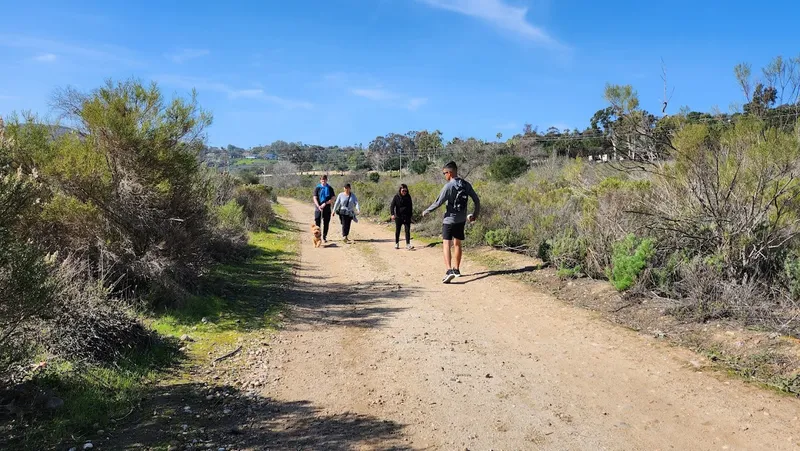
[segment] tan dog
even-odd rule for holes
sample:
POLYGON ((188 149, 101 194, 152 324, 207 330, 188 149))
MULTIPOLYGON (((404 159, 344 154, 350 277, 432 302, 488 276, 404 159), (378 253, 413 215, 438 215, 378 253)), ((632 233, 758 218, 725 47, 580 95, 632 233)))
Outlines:
POLYGON ((316 224, 312 224, 310 229, 313 237, 313 243, 315 248, 319 248, 320 247, 322 242, 320 229, 316 224))

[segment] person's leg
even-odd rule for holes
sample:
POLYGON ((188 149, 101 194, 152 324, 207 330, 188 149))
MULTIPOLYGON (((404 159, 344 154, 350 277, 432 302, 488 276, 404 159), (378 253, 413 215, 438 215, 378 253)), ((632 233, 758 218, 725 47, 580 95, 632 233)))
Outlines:
POLYGON ((330 205, 326 205, 322 212, 323 222, 323 239, 327 241, 327 237, 329 229, 331 217, 331 209, 330 205))
POLYGON ((442 280, 443 283, 448 284, 456 277, 455 273, 452 269, 451 262, 451 246, 453 237, 452 234, 452 224, 443 224, 442 228, 443 248, 444 263, 447 269, 444 277, 442 280))
POLYGON ((400 235, 402 223, 402 222, 399 218, 397 219, 396 220, 395 241, 396 244, 399 244, 400 235))
POLYGON ((350 228, 352 221, 352 217, 348 216, 344 215, 346 216, 342 216, 342 227, 343 235, 345 239, 349 236, 350 228))
POLYGON ((314 220, 317 227, 320 227, 321 225, 322 216, 322 212, 317 208, 315 211, 314 220))
POLYGON ((460 270, 460 266, 462 255, 462 240, 455 238, 454 237, 453 242, 454 250, 453 254, 454 265, 451 267, 456 270, 460 270))
MULTIPOLYGON (((405 229, 405 237, 407 246, 410 245, 410 239, 411 241, 410 232, 410 222, 406 222, 404 225, 405 229)), ((399 229, 398 231, 398 236, 399 234, 399 229)))
POLYGON ((451 246, 452 240, 443 240, 443 244, 444 262, 447 270, 448 270, 452 269, 451 262, 451 246))
POLYGON ((453 264, 452 268, 454 273, 457 278, 461 276, 460 270, 460 266, 462 257, 462 243, 465 238, 465 223, 454 224, 452 231, 454 249, 453 264))

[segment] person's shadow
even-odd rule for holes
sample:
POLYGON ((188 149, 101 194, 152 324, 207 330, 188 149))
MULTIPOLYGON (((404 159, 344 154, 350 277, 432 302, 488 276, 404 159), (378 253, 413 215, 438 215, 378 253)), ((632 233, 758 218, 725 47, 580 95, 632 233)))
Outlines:
POLYGON ((466 275, 462 275, 462 277, 471 277, 471 278, 462 282, 453 282, 453 284, 465 284, 473 282, 493 276, 510 275, 534 272, 537 270, 542 269, 542 265, 531 265, 520 268, 503 270, 492 270, 475 273, 466 275))

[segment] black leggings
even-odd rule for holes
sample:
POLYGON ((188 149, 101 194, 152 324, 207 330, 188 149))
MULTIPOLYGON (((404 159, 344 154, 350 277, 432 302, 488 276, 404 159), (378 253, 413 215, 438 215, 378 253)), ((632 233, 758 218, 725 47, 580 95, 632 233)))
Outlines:
POLYGON ((395 241, 397 243, 399 243, 400 239, 401 226, 405 226, 405 234, 406 244, 410 244, 410 220, 396 219, 395 224, 396 222, 395 241))
POLYGON ((342 225, 342 236, 346 238, 347 237, 348 237, 350 231, 350 227, 353 219, 351 216, 345 215, 339 215, 340 221, 342 225))

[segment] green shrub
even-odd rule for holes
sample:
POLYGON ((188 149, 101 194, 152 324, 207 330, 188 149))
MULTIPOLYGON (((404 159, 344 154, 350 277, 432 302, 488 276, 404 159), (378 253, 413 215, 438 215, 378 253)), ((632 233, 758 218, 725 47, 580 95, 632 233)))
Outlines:
POLYGON ((239 203, 234 200, 232 200, 216 209, 216 215, 218 222, 220 228, 233 231, 245 229, 245 222, 246 216, 243 208, 239 203))
POLYGON ((261 185, 247 185, 236 188, 236 202, 241 206, 246 217, 246 226, 249 231, 266 231, 275 218, 275 214, 273 210, 271 201, 272 195, 271 189, 261 185))
POLYGON ((583 274, 583 269, 585 262, 587 252, 584 240, 580 237, 574 236, 572 231, 568 231, 562 233, 550 243, 550 259, 558 271, 559 275, 563 277, 577 277, 583 274))
POLYGON ((651 272, 652 280, 656 290, 664 296, 673 297, 680 297, 679 287, 682 277, 682 270, 691 262, 684 251, 678 251, 670 254, 664 261, 658 262, 653 261, 653 267, 651 272))
POLYGON ((796 250, 794 250, 787 256, 784 262, 784 277, 789 291, 794 299, 800 298, 800 256, 796 250))
POLYGON ((507 227, 502 229, 490 230, 485 233, 485 240, 488 245, 495 247, 509 248, 522 246, 523 242, 522 237, 517 233, 507 227))
POLYGON ((557 276, 563 279, 575 278, 579 278, 583 276, 582 264, 572 268, 559 268, 557 271, 557 276))
POLYGON ((364 200, 359 199, 359 201, 362 213, 367 215, 374 216, 384 216, 388 210, 388 206, 387 202, 379 198, 372 197, 368 197, 364 200))
POLYGON ((552 247, 550 242, 546 240, 542 240, 537 247, 536 256, 544 262, 551 262, 552 258, 551 253, 552 247))
POLYGON ((255 170, 249 169, 244 170, 240 171, 238 176, 241 181, 246 184, 257 184, 261 181, 259 177, 256 173, 255 170))
POLYGON ((209 262, 208 241, 214 222, 209 207, 213 194, 198 161, 198 154, 204 147, 204 129, 211 124, 211 116, 200 108, 195 97, 166 99, 155 84, 145 85, 135 79, 119 83, 110 82, 86 94, 67 88, 54 98, 59 114, 83 133, 65 133, 42 142, 30 138, 31 124, 39 122, 33 117, 12 121, 6 130, 13 139, 14 154, 23 155, 14 163, 27 167, 36 167, 52 192, 75 200, 62 199, 62 208, 53 209, 50 213, 68 212, 63 207, 73 204, 82 207, 80 212, 55 218, 55 224, 47 224, 40 218, 36 240, 50 252, 57 251, 86 255, 96 262, 89 269, 97 279, 107 277, 143 296, 156 291, 163 294, 153 300, 171 302, 181 296, 185 288, 193 287, 209 262), (88 230, 80 224, 90 225, 88 230))
POLYGON ((426 173, 430 165, 429 161, 426 159, 416 159, 410 163, 408 168, 412 173, 417 174, 422 174, 426 173))
POLYGON ((624 291, 631 287, 636 281, 641 272, 646 268, 650 260, 655 255, 654 243, 652 239, 638 239, 633 234, 629 234, 624 240, 613 244, 612 265, 606 271, 608 278, 614 287, 619 291, 624 291))
POLYGON ((526 173, 529 166, 527 162, 524 158, 514 155, 502 155, 498 157, 489 165, 487 174, 491 180, 502 182, 508 182, 526 173))
POLYGON ((376 172, 371 172, 368 177, 371 182, 375 183, 379 183, 380 179, 380 173, 376 172))

